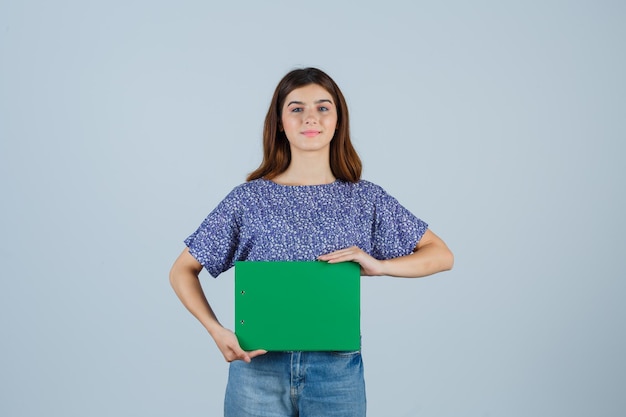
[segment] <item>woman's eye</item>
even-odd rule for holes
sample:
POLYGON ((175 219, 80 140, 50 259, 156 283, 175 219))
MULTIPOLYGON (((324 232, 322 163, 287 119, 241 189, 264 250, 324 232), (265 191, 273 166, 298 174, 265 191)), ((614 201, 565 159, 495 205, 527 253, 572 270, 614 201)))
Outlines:
POLYGON ((324 112, 330 110, 326 107, 324 106, 320 106, 322 107, 319 107, 319 110, 324 112))
POLYGON ((293 108, 292 107, 291 112, 301 112, 302 110, 302 108, 296 107, 297 108, 293 108))

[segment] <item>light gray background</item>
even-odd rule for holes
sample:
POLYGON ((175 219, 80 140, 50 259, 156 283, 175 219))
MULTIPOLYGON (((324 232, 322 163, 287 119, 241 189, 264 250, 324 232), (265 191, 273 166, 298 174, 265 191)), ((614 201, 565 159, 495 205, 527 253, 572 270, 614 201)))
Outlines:
MULTIPOLYGON (((620 1, 269 2, 235 1, 225 4, 208 1, 0 1, 0 169, 1 175, 0 416, 219 416, 228 367, 207 334, 176 299, 166 275, 185 239, 225 194, 260 163, 262 121, 276 83, 289 69, 318 65, 339 83, 350 105, 354 143, 364 162, 364 177, 383 186, 443 237, 457 256, 454 271, 419 280, 363 278, 362 325, 370 416, 621 416, 626 410, 626 352, 623 254, 626 247, 624 159, 626 6, 620 1)), ((203 284, 224 324, 232 325, 232 275, 230 271, 216 281, 203 272, 203 284)))

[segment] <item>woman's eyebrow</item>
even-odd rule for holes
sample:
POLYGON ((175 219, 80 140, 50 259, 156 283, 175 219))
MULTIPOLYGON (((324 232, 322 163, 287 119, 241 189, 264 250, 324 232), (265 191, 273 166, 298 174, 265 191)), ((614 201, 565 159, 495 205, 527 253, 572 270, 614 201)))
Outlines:
MULTIPOLYGON (((320 99, 316 101, 315 100, 314 104, 327 103, 333 104, 331 100, 329 99, 320 99)), ((293 104, 300 105, 304 105, 304 103, 300 101, 292 101, 288 103, 287 106, 289 106, 293 104)))

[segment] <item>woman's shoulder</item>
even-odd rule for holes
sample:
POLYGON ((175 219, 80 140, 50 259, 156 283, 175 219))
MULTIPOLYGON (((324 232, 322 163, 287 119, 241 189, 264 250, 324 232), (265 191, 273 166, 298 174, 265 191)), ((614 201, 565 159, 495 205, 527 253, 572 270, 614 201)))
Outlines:
POLYGON ((250 191, 258 189, 264 185, 266 181, 266 180, 259 178, 261 179, 249 180, 251 181, 246 181, 237 185, 233 188, 233 191, 243 192, 250 191))
POLYGON ((362 179, 354 183, 345 183, 356 191, 363 194, 368 195, 375 195, 384 194, 385 190, 379 185, 367 180, 362 179))
POLYGON ((254 198, 264 191, 263 190, 267 188, 266 180, 258 179, 244 182, 234 186, 226 198, 233 199, 241 199, 254 198))

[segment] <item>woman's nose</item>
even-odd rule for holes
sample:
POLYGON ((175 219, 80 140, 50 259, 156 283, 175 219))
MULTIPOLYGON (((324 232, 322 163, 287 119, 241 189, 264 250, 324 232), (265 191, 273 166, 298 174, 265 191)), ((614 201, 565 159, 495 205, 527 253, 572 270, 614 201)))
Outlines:
POLYGON ((305 113, 305 121, 307 124, 316 123, 317 123, 317 116, 314 112, 310 111, 309 111, 305 113))

